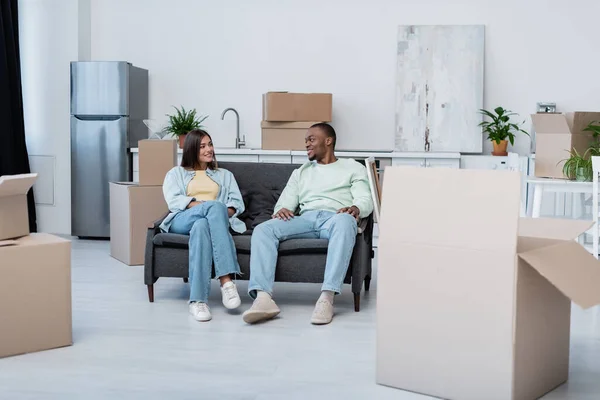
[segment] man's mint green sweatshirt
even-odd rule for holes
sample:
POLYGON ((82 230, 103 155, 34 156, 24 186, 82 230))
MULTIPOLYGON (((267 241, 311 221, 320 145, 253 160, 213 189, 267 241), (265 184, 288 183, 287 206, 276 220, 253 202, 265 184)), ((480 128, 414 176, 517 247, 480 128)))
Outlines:
POLYGON ((295 213, 299 210, 300 214, 310 210, 330 211, 335 212, 344 207, 356 206, 360 211, 360 218, 366 217, 372 213, 373 205, 368 178, 365 166, 352 159, 339 159, 335 162, 330 164, 319 164, 315 162, 307 162, 293 172, 274 209, 275 214, 283 207, 295 213))

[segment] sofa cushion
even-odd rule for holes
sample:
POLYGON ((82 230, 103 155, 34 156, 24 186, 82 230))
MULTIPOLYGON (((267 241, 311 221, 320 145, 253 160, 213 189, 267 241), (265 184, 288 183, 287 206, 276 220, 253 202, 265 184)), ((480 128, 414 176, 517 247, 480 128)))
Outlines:
POLYGON ((220 167, 229 170, 234 176, 241 192, 246 210, 239 217, 246 225, 248 232, 245 234, 251 234, 252 230, 259 224, 271 218, 275 205, 287 183, 292 173, 300 165, 288 164, 254 163, 246 163, 224 162, 219 164, 220 167))
MULTIPOLYGON (((328 240, 324 239, 290 239, 280 243, 279 250, 280 255, 304 253, 327 253, 328 240)), ((160 233, 154 236, 153 241, 155 246, 178 248, 188 248, 189 236, 185 235, 170 233, 160 233)), ((234 235, 233 238, 237 252, 250 254, 251 239, 251 235, 234 235)))
POLYGON ((240 189, 244 201, 245 211, 239 217, 246 225, 247 229, 250 231, 256 227, 257 223, 255 222, 260 215, 263 220, 265 215, 272 215, 273 213, 275 202, 274 203, 272 194, 263 184, 257 184, 248 188, 240 189))

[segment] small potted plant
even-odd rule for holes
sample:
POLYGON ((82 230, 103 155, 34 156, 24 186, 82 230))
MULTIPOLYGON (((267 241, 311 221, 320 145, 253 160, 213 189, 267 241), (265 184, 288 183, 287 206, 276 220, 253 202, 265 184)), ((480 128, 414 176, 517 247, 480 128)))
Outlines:
POLYGON ((570 157, 567 159, 560 162, 564 162, 563 169, 563 175, 570 180, 583 181, 591 181, 593 177, 593 170, 591 157, 600 156, 600 125, 597 125, 597 121, 591 121, 583 131, 592 133, 593 138, 584 154, 582 155, 574 148, 569 151, 570 157))
POLYGON ((195 108, 187 112, 182 105, 181 110, 174 106, 176 113, 173 115, 166 114, 170 121, 164 131, 172 134, 173 136, 177 136, 179 140, 179 147, 183 149, 183 144, 187 133, 195 129, 199 129, 203 127, 201 124, 209 116, 198 117, 195 108))
POLYGON ((582 156, 574 147, 569 153, 570 157, 564 161, 563 169, 563 173, 569 180, 584 181, 591 181, 593 176, 592 163, 590 158, 591 148, 589 148, 582 156))
POLYGON ((527 132, 522 129, 516 124, 510 121, 511 116, 518 115, 501 107, 496 107, 492 112, 481 108, 480 113, 489 118, 489 121, 483 121, 478 125, 483 128, 483 132, 488 134, 488 139, 492 141, 493 145, 493 150, 492 154, 496 156, 504 156, 508 155, 507 151, 508 141, 512 145, 514 145, 515 134, 521 132, 529 136, 527 132))

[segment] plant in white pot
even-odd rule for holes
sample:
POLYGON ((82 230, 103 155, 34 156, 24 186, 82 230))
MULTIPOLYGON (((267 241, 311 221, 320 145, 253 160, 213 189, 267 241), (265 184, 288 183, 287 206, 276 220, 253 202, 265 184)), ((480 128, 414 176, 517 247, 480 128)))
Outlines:
POLYGON ((493 112, 482 109, 479 112, 490 119, 486 121, 482 121, 479 125, 483 128, 483 132, 488 134, 488 139, 492 141, 493 145, 493 150, 492 154, 496 156, 504 156, 508 155, 507 148, 509 141, 512 146, 514 143, 515 135, 520 132, 529 136, 529 133, 520 128, 520 126, 512 122, 511 121, 511 116, 519 115, 509 110, 506 110, 502 107, 496 107, 493 112))

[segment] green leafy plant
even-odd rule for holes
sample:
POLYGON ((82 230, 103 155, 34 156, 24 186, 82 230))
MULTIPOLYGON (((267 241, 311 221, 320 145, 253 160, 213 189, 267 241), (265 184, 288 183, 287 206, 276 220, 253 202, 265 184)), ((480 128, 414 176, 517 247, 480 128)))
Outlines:
POLYGON ((563 169, 563 174, 569 179, 583 181, 591 181, 593 176, 592 162, 590 157, 591 153, 591 147, 582 155, 574 148, 569 152, 570 156, 568 159, 560 161, 564 162, 563 169))
POLYGON ((583 129, 584 132, 591 132, 593 137, 592 143, 591 143, 589 148, 590 152, 590 156, 600 156, 600 126, 597 121, 593 121, 588 124, 586 128, 583 129))
POLYGON ((173 115, 166 114, 170 121, 164 131, 177 136, 185 135, 192 130, 202 128, 202 122, 209 116, 197 116, 197 111, 193 109, 187 112, 182 105, 181 110, 174 106, 176 113, 173 115))
POLYGON ((593 178, 593 169, 591 157, 600 156, 600 125, 595 121, 591 121, 583 131, 586 132, 591 132, 593 137, 588 148, 583 155, 579 154, 577 150, 574 148, 569 152, 570 156, 568 159, 560 161, 565 163, 563 167, 563 175, 569 179, 581 181, 591 181, 593 178))
MULTIPOLYGON (((488 139, 499 144, 504 140, 508 140, 512 146, 514 144, 515 134, 521 132, 529 136, 527 132, 522 129, 516 124, 510 121, 511 116, 519 115, 509 110, 506 110, 502 107, 496 107, 492 112, 481 108, 480 113, 489 118, 489 121, 484 121, 479 124, 483 129, 483 132, 488 134, 488 139)), ((524 120, 521 124, 525 122, 524 120)))

